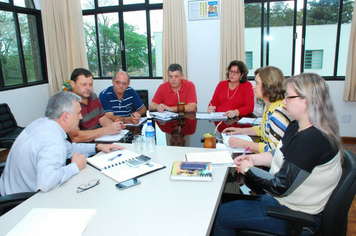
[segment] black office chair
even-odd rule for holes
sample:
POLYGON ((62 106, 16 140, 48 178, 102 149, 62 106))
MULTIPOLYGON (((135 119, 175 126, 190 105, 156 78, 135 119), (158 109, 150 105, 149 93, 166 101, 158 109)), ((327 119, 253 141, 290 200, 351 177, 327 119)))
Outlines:
MULTIPOLYGON (((342 176, 338 184, 326 205, 322 215, 321 231, 315 235, 333 236, 338 235, 346 235, 347 231, 348 215, 348 211, 356 193, 356 156, 353 152, 345 150, 344 153, 344 161, 342 167, 343 171, 342 176)), ((287 230, 286 235, 300 235, 303 228, 303 226, 311 226, 315 225, 315 217, 311 215, 284 208, 272 207, 267 207, 267 215, 288 221, 287 230)), ((270 236, 275 234, 260 232, 250 230, 240 230, 236 232, 240 236, 253 236, 251 235, 270 236)))
POLYGON ((18 126, 18 125, 7 103, 3 103, 1 104, 0 105, 0 148, 11 148, 12 145, 17 137, 22 131, 25 128, 18 126))
POLYGON ((4 196, 0 196, 0 216, 1 216, 12 209, 26 200, 35 194, 37 192, 27 192, 25 193, 20 193, 9 195, 4 196))
POLYGON ((148 90, 134 90, 137 92, 146 108, 149 109, 148 104, 149 106, 148 101, 149 101, 148 90))

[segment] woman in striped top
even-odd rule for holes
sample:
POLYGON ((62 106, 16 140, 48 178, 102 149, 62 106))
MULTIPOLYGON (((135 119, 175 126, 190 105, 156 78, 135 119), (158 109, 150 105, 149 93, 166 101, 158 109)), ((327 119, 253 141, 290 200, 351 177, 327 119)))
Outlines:
POLYGON ((285 89, 282 84, 285 78, 282 72, 279 68, 271 66, 265 66, 267 67, 260 68, 255 71, 255 83, 253 87, 255 93, 255 97, 262 99, 265 105, 262 120, 262 124, 258 126, 246 128, 240 128, 230 127, 223 130, 223 133, 236 134, 243 134, 255 136, 259 136, 262 140, 258 143, 251 142, 234 137, 229 138, 229 144, 231 147, 250 148, 249 150, 253 152, 258 153, 274 150, 280 140, 284 135, 285 130, 291 121, 291 118, 286 114, 286 110, 282 102, 284 98, 285 89))

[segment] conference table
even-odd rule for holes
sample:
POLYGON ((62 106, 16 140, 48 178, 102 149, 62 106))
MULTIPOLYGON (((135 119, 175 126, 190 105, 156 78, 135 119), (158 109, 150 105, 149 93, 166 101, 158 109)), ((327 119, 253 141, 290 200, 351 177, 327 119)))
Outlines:
MULTIPOLYGON (((97 212, 87 225, 82 235, 209 235, 211 230, 224 188, 225 179, 228 173, 228 166, 213 166, 213 180, 209 182, 183 181, 174 181, 169 178, 173 161, 185 161, 185 154, 193 152, 209 152, 217 150, 194 147, 184 147, 157 145, 154 153, 147 153, 146 147, 140 152, 151 157, 154 161, 167 167, 140 177, 141 184, 124 190, 119 190, 114 186, 117 182, 102 173, 97 169, 89 165, 83 170, 61 186, 46 192, 39 192, 0 218, 0 234, 6 234, 14 227, 34 208, 84 209, 96 209, 97 212), (100 179, 100 185, 77 194, 77 187, 94 179, 100 179)), ((191 144, 202 146, 201 133, 211 132, 211 130, 202 130, 198 133, 199 125, 196 130, 197 137, 191 139, 191 144)), ((133 143, 119 143, 129 150, 134 151, 133 143)), ((208 126, 214 129, 215 123, 206 121, 208 126)))

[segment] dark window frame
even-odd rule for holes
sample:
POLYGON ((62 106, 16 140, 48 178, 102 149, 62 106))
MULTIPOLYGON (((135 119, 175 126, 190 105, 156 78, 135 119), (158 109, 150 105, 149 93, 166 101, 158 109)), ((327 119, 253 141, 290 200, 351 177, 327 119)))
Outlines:
MULTIPOLYGON (((95 20, 96 34, 96 39, 98 43, 97 49, 99 65, 99 76, 93 77, 96 79, 112 79, 112 76, 103 76, 103 70, 101 58, 99 35, 98 20, 98 15, 105 13, 117 13, 119 18, 120 38, 123 45, 127 45, 125 43, 124 25, 123 16, 124 12, 139 11, 146 11, 146 20, 147 38, 148 54, 148 58, 149 76, 132 76, 131 79, 162 79, 164 76, 153 76, 152 48, 151 41, 151 34, 150 11, 153 10, 163 10, 163 3, 154 3, 150 4, 148 0, 143 3, 133 4, 128 4, 124 5, 123 0, 119 0, 119 5, 112 6, 108 6, 98 7, 98 0, 94 0, 95 9, 91 9, 83 10, 83 16, 90 15, 94 15, 95 20)), ((125 50, 121 50, 122 70, 127 71, 127 64, 125 50)))
MULTIPOLYGON (((48 83, 47 69, 46 60, 44 38, 42 23, 41 11, 37 9, 26 8, 17 6, 15 6, 13 0, 10 0, 9 3, 0 2, 0 10, 10 12, 13 14, 14 18, 15 28, 15 32, 17 40, 19 58, 23 83, 14 85, 5 86, 5 84, 1 62, 0 63, 0 91, 3 91, 15 89, 27 87, 48 83), (25 57, 23 51, 23 47, 21 37, 20 27, 18 19, 18 14, 34 15, 36 22, 38 45, 40 58, 42 77, 43 75, 43 80, 39 81, 28 82, 25 61, 25 57)), ((32 1, 32 5, 35 6, 33 0, 27 0, 32 1)))

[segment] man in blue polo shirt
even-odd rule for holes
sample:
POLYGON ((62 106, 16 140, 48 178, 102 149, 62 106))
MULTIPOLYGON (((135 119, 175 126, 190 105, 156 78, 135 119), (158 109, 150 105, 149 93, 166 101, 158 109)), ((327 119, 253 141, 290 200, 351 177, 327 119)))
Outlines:
POLYGON ((117 71, 113 77, 112 82, 113 86, 111 86, 105 89, 99 94, 99 98, 102 105, 106 114, 110 119, 114 121, 119 120, 125 123, 131 123, 138 124, 142 115, 146 113, 147 110, 139 96, 135 90, 131 87, 129 87, 130 83, 130 77, 128 73, 124 71, 117 71))

